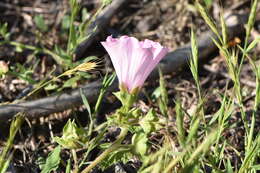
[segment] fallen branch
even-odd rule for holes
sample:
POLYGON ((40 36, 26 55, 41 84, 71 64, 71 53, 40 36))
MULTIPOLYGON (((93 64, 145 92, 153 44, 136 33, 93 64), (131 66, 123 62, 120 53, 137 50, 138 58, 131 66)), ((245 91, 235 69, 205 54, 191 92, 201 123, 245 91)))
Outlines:
POLYGON ((122 5, 128 1, 130 0, 113 0, 111 4, 106 7, 97 17, 95 21, 90 26, 87 31, 86 31, 89 36, 86 40, 79 44, 75 51, 76 59, 82 58, 86 51, 93 42, 97 36, 102 30, 103 32, 104 27, 107 26, 108 23, 116 12, 122 7, 122 5))
MULTIPOLYGON (((78 106, 82 104, 80 92, 79 88, 73 90, 70 92, 63 93, 59 95, 53 96, 48 97, 40 99, 16 104, 12 104, 4 105, 0 106, 0 121, 3 121, 12 118, 16 113, 20 112, 24 112, 28 117, 32 118, 36 118, 48 115, 52 113, 59 112, 78 106)), ((166 56, 160 64, 162 70, 164 74, 168 74, 173 72, 177 72, 183 66, 187 64, 189 58, 191 53, 191 48, 189 43, 183 47, 169 53, 166 56)), ((230 39, 240 35, 244 33, 244 25, 247 19, 247 15, 239 15, 233 14, 226 18, 226 22, 228 29, 228 34, 230 39)), ((217 48, 214 44, 211 39, 214 35, 210 32, 206 32, 206 33, 200 36, 198 40, 199 56, 200 59, 205 59, 209 57, 209 55, 217 51, 217 48)), ((101 81, 95 81, 97 82, 89 83, 82 87, 83 92, 87 98, 90 103, 94 103, 96 101, 101 85, 101 81)), ((156 69, 150 76, 148 80, 153 80, 158 77, 158 73, 156 69)), ((114 82, 107 92, 116 91, 118 83, 114 82)))

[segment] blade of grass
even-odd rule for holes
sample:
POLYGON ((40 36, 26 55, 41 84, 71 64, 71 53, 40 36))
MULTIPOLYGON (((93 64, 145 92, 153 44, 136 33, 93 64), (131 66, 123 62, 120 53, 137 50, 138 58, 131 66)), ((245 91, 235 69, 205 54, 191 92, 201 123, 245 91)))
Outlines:
POLYGON ((184 114, 181 108, 181 105, 179 100, 178 99, 175 103, 176 117, 177 133, 177 137, 180 144, 184 149, 185 145, 185 130, 183 124, 184 126, 183 122, 184 118, 184 114))
POLYGON ((24 114, 20 113, 13 119, 13 120, 10 127, 9 132, 9 136, 5 145, 0 155, 0 172, 2 172, 4 168, 5 168, 7 163, 5 163, 10 161, 10 156, 8 156, 8 155, 12 147, 16 134, 20 128, 23 123, 24 119, 24 114), (8 157, 8 160, 7 158, 8 157))

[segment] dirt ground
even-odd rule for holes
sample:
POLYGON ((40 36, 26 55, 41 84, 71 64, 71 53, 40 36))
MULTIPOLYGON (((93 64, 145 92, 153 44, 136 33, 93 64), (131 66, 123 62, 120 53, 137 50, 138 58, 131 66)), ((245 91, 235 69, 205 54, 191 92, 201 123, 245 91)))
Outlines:
MULTIPOLYGON (((95 55, 107 61, 110 61, 104 50, 98 43, 109 35, 129 35, 134 36, 140 39, 149 39, 157 41, 166 46, 172 51, 184 45, 190 41, 190 29, 194 28, 198 37, 208 29, 205 23, 196 11, 192 4, 193 0, 131 0, 129 3, 124 5, 116 15, 114 15, 108 26, 103 30, 91 47, 86 56, 95 55)), ((11 33, 11 39, 22 43, 39 46, 43 45, 48 48, 52 49, 56 43, 65 48, 64 40, 68 39, 66 33, 62 32, 61 25, 63 17, 69 12, 69 5, 68 0, 2 0, 0 3, 0 23, 7 22, 9 30, 11 33), (38 15, 42 15, 48 26, 48 31, 43 34, 37 28, 33 19, 38 15)), ((10 169, 12 173, 18 172, 35 173, 40 171, 37 162, 37 158, 44 157, 55 147, 51 141, 51 137, 61 134, 63 125, 65 124, 69 117, 77 117, 83 125, 87 123, 84 119, 86 110, 80 108, 75 110, 70 110, 43 118, 31 120, 26 120, 18 134, 14 146, 14 156, 12 160, 10 169)), ((220 106, 221 97, 206 93, 213 93, 217 90, 224 93, 226 88, 233 85, 226 69, 224 58, 216 52, 212 56, 212 57, 200 63, 199 74, 203 92, 205 92, 207 99, 206 114, 211 114, 217 111, 220 106), (228 86, 225 85, 229 82, 228 86)), ((31 78, 36 81, 44 79, 48 73, 56 64, 48 55, 40 54, 35 57, 32 56, 30 51, 16 52, 12 46, 0 46, 0 60, 6 61, 9 67, 13 66, 15 69, 17 62, 26 67, 31 67, 35 64, 37 64, 32 70, 31 78)), ((173 106, 173 101, 178 95, 181 99, 185 109, 192 112, 198 97, 194 81, 188 68, 184 68, 180 73, 173 75, 165 75, 168 92, 173 106)), ((0 102, 13 101, 32 89, 32 85, 18 78, 14 74, 0 79, 0 102)), ((250 3, 243 3, 239 0, 224 1, 214 1, 209 11, 213 18, 218 22, 219 20, 218 14, 222 6, 225 12, 249 12, 250 3)), ((251 69, 249 62, 246 61, 243 69, 241 78, 243 90, 245 94, 252 93, 249 97, 243 100, 249 108, 253 103, 253 92, 255 85, 255 77, 251 69)), ((242 148, 244 130, 242 125, 229 130, 224 133, 230 140, 236 148, 242 148)), ((98 0, 82 1, 82 8, 86 8, 90 13, 94 12, 100 4, 98 0)), ((2 128, 0 136, 0 145, 3 145, 7 138, 8 134, 7 128, 2 128)), ((157 85, 158 87, 158 81, 146 84, 144 90, 150 94, 157 85)), ((256 21, 251 40, 255 37, 260 34, 260 21, 256 21)), ((142 106, 148 108, 155 105, 147 100, 138 103, 142 106)), ((239 116, 235 116, 230 119, 235 123, 242 123, 239 116)), ((260 112, 258 112, 256 127, 260 131, 260 112)), ((234 162, 240 162, 233 152, 229 152, 234 162)), ((260 47, 258 47, 253 54, 260 56, 260 47)), ((101 113, 107 114, 115 108, 111 107, 107 110, 101 113)), ((39 97, 47 96, 49 93, 42 92, 39 97)), ((99 69, 100 73, 104 75, 105 69, 99 69)), ((92 78, 98 78, 99 75, 94 74, 92 78)), ((8 123, 2 125, 8 128, 8 123)), ((253 110, 247 109, 248 114, 253 110)), ((174 114, 174 105, 172 109, 172 114, 174 114)), ((56 74, 60 71, 58 66, 56 74)), ((65 152, 63 157, 67 157, 65 152)), ((109 67, 112 72, 111 64, 109 67)))

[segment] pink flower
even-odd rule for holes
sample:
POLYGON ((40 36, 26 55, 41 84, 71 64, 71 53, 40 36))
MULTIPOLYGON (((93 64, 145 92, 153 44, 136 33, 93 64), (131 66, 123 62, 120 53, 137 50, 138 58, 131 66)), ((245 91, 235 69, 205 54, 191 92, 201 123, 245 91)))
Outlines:
POLYGON ((159 62, 167 53, 168 49, 162 46, 158 43, 147 39, 143 41, 139 41, 133 37, 123 36, 119 38, 112 38, 112 36, 108 36, 106 41, 101 43, 106 50, 110 56, 117 75, 119 80, 119 84, 125 88, 131 93, 135 89, 141 88, 148 76, 159 62))

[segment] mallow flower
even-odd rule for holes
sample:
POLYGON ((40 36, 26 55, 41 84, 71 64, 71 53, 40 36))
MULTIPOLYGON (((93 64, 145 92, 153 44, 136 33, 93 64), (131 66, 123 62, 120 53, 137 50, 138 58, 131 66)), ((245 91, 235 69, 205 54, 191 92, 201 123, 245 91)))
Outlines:
POLYGON ((146 39, 144 41, 140 41, 134 37, 122 36, 119 38, 112 38, 112 36, 108 36, 105 42, 100 42, 106 50, 110 56, 118 78, 119 80, 119 84, 120 88, 126 90, 129 94, 137 91, 141 88, 148 76, 163 57, 168 53, 168 49, 164 47, 159 43, 146 39))

